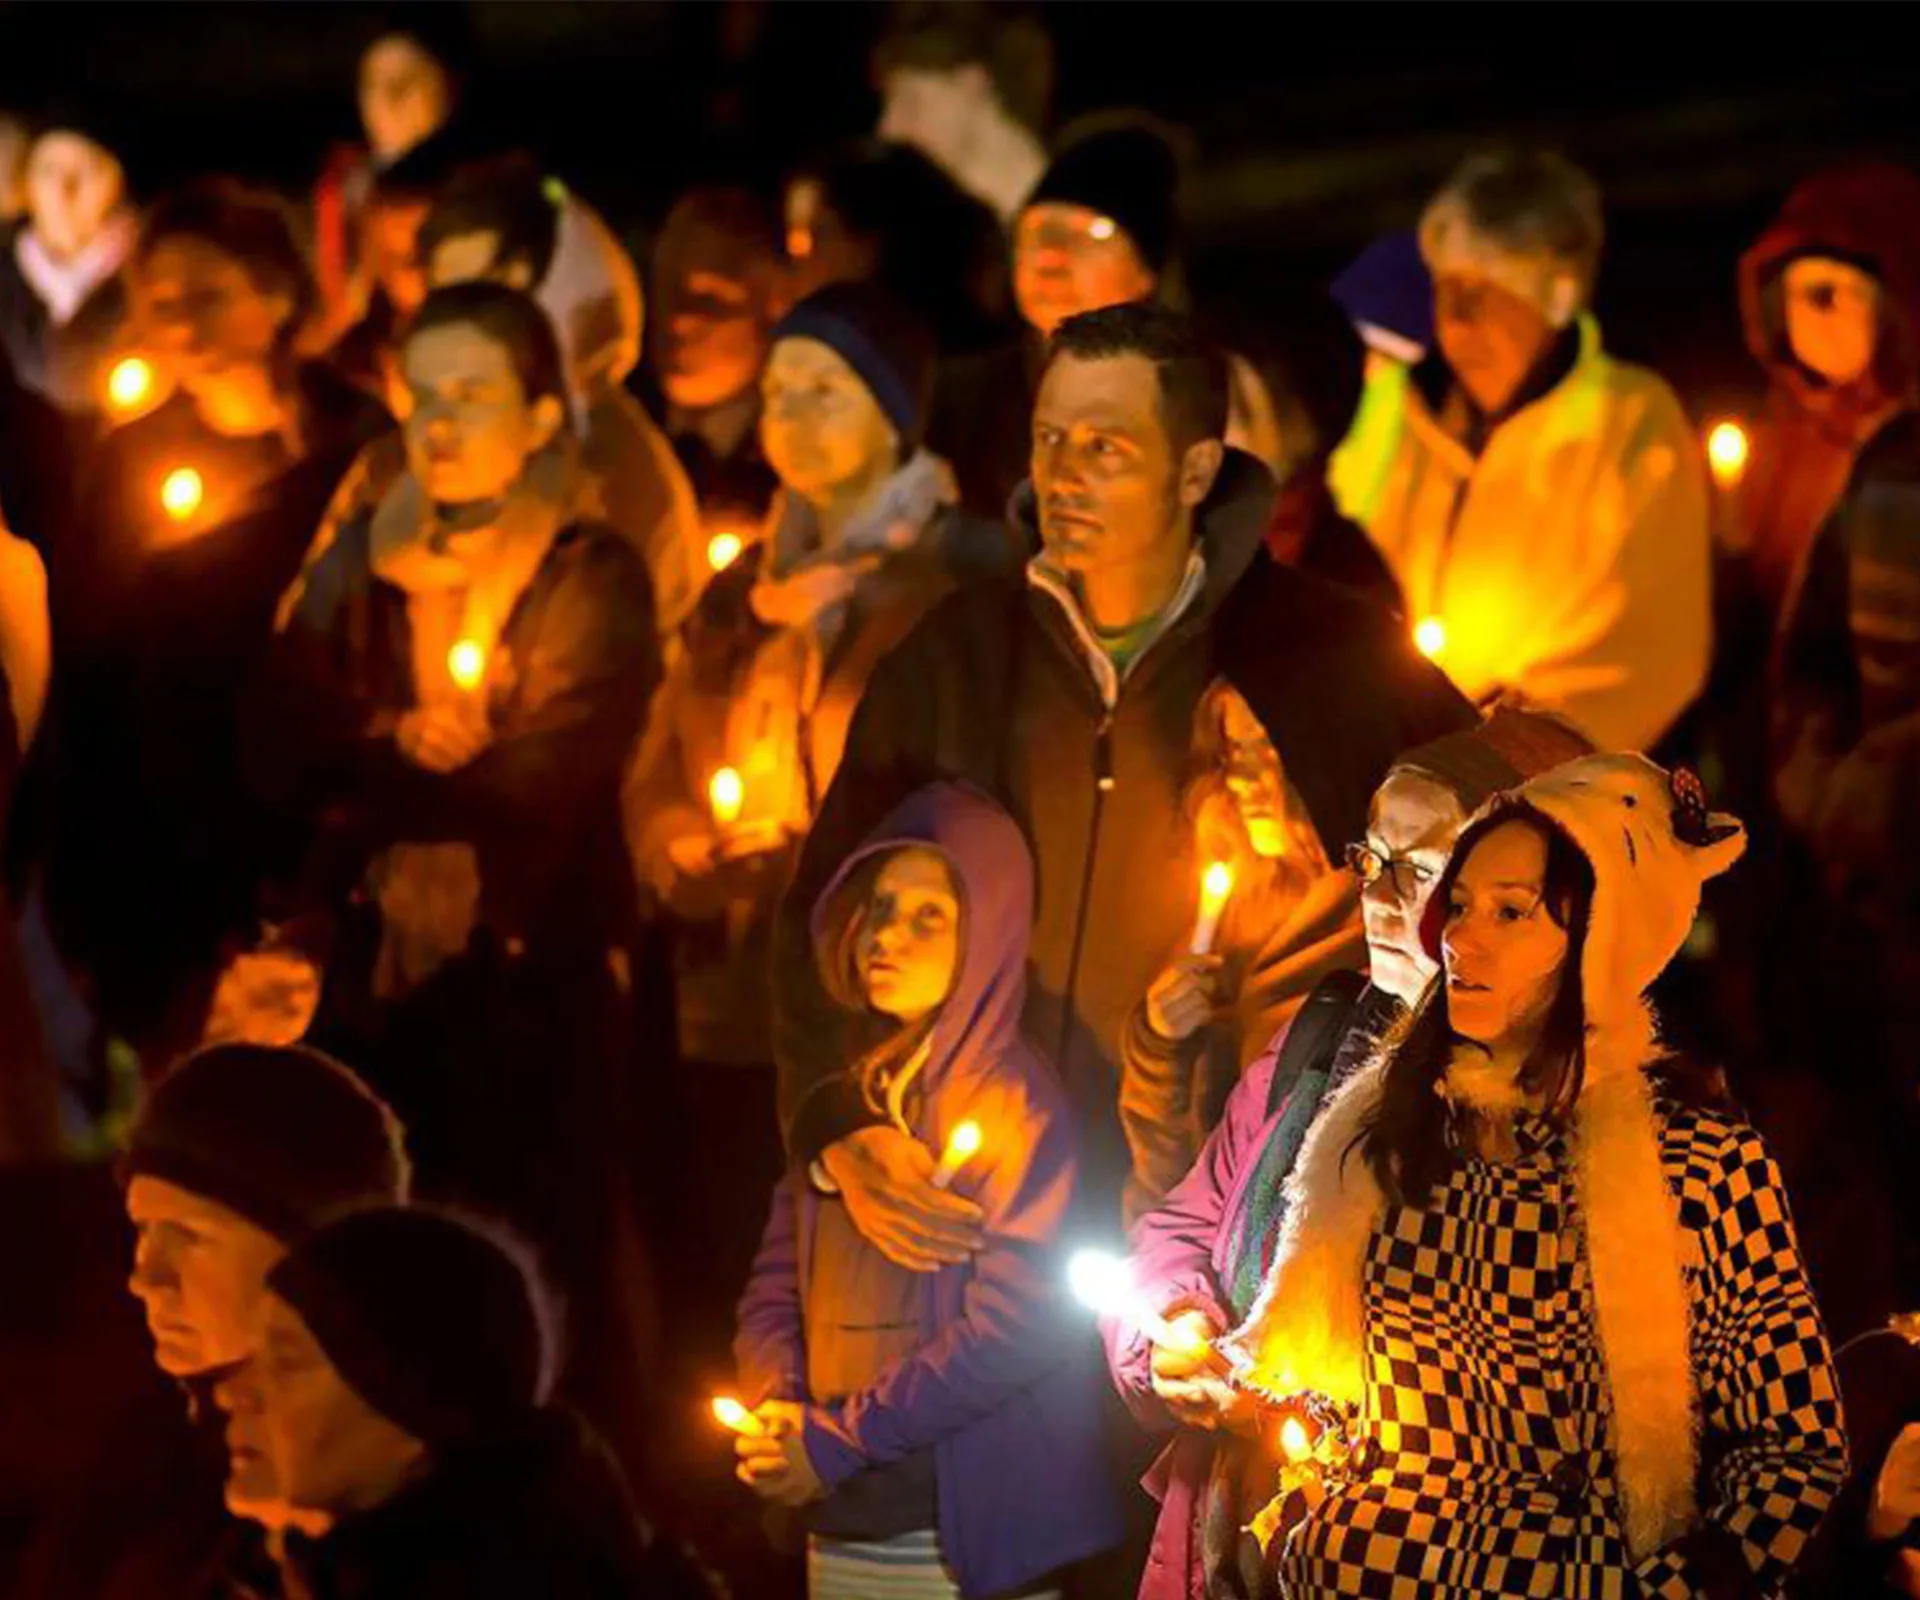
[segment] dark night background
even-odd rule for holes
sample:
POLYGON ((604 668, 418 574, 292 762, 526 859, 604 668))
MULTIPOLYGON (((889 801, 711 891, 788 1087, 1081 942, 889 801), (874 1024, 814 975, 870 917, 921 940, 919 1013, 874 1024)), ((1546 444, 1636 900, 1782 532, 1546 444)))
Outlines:
MULTIPOLYGON (((1900 8, 1857 5, 1336 5, 1082 2, 1038 7, 1057 44, 1056 122, 1105 106, 1141 104, 1190 128, 1199 157, 1186 195, 1195 299, 1314 388, 1341 383, 1353 348, 1320 291, 1344 257, 1378 230, 1412 221, 1424 196, 1463 152, 1502 138, 1550 142, 1591 167, 1607 193, 1611 239, 1598 305, 1615 349, 1658 364, 1702 414, 1739 401, 1754 380, 1741 348, 1732 285, 1735 257, 1798 175, 1853 152, 1920 160, 1920 59, 1898 45, 1900 8)), ((530 0, 467 6, 475 52, 471 102, 491 125, 538 151, 639 243, 664 206, 688 157, 727 116, 776 153, 871 128, 876 107, 864 66, 881 7, 810 0, 598 4, 530 0)), ((354 60, 385 12, 374 6, 248 2, 220 4, 0 4, 0 105, 27 107, 78 87, 138 133, 131 166, 144 192, 189 173, 222 169, 298 192, 330 142, 354 132, 354 60)))

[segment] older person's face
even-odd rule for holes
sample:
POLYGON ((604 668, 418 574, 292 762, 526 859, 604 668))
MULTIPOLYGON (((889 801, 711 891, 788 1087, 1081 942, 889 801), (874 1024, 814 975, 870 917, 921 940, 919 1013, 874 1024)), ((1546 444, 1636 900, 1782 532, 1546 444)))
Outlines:
POLYGON ((1556 332, 1537 303, 1510 288, 1511 277, 1503 271, 1500 281, 1473 266, 1461 264, 1434 271, 1435 334, 1447 363, 1476 406, 1489 416, 1506 410, 1546 351, 1556 332))
POLYGON ((266 1277, 286 1252, 280 1241, 218 1202, 157 1178, 142 1174, 131 1181, 124 1202, 135 1233, 135 1253, 128 1287, 143 1306, 159 1369, 174 1377, 191 1376, 236 1362, 249 1354, 266 1277))

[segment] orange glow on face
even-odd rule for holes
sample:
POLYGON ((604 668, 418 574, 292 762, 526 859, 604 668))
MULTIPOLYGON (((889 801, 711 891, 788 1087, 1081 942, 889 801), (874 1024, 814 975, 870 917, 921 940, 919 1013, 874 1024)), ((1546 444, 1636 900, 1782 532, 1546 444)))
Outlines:
POLYGON ((1750 444, 1744 429, 1734 421, 1723 421, 1710 431, 1707 442, 1707 453, 1710 470, 1715 482, 1723 489, 1730 489, 1740 482, 1749 460, 1750 444))
POLYGON ((456 685, 465 690, 476 689, 484 679, 487 664, 486 653, 480 644, 470 639, 463 639, 454 645, 449 653, 448 661, 449 671, 456 685))
POLYGON ((129 356, 116 364, 109 375, 107 389, 110 404, 116 412, 131 412, 145 403, 153 393, 156 378, 151 364, 141 357, 129 356))
POLYGON ((740 818, 744 802, 744 785, 739 773, 731 767, 723 767, 715 772, 709 784, 709 800, 716 823, 723 827, 730 826, 740 818))
POLYGON ((160 497, 163 509, 174 521, 186 521, 198 511, 204 500, 204 484, 200 474, 190 467, 181 467, 169 473, 162 483, 160 497))

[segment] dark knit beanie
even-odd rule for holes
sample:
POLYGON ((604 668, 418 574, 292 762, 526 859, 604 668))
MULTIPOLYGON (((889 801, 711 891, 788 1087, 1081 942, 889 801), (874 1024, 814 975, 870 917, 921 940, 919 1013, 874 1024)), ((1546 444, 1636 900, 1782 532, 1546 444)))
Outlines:
POLYGON ((1029 206, 1047 202, 1081 206, 1110 218, 1127 234, 1144 263, 1157 274, 1165 271, 1174 255, 1178 234, 1179 159, 1170 141, 1145 124, 1130 123, 1091 132, 1061 147, 1025 204, 1029 206))
POLYGON ((922 323, 890 293, 870 283, 836 283, 821 289, 795 305, 772 331, 773 344, 785 338, 810 338, 828 346, 858 374, 900 437, 902 460, 920 446, 931 402, 936 354, 934 339, 922 323))
POLYGON ((456 1445, 518 1420, 547 1400, 556 1353, 553 1310, 531 1266, 515 1243, 476 1222, 434 1210, 389 1208, 362 1211, 333 1222, 294 1248, 270 1274, 267 1286, 300 1316, 344 1382, 380 1414, 431 1447, 456 1445))
POLYGON ((404 1200, 410 1175, 399 1122, 383 1102, 347 1067, 312 1048, 231 1043, 208 1047, 182 1059, 149 1091, 136 1116, 120 1169, 125 1182, 142 1175, 160 1179, 225 1206, 284 1242, 292 1243, 342 1211, 404 1200))
POLYGON ((1401 755, 1393 764, 1391 771, 1409 771, 1431 779, 1456 794, 1466 815, 1470 816, 1495 795, 1514 788, 1561 765, 1594 752, 1591 742, 1569 723, 1550 714, 1503 706, 1495 708, 1478 727, 1440 738, 1401 755))
POLYGON ((1332 281, 1330 295, 1356 328, 1384 333, 1402 347, 1392 352, 1405 360, 1415 361, 1433 346, 1433 285, 1414 231, 1404 230, 1374 240, 1332 281))

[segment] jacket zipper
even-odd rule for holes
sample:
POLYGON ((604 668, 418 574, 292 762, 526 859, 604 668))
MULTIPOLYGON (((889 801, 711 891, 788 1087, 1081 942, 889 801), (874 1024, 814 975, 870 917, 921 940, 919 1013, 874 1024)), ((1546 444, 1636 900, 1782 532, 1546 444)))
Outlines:
POLYGON ((1055 1057, 1057 1070, 1065 1074, 1076 1008, 1078 981, 1090 911, 1092 890, 1106 799, 1116 783, 1113 767, 1112 734, 1116 706, 1106 707, 1096 731, 1093 754, 1094 791, 1073 934, 1064 990, 1060 1035, 1055 1057))

